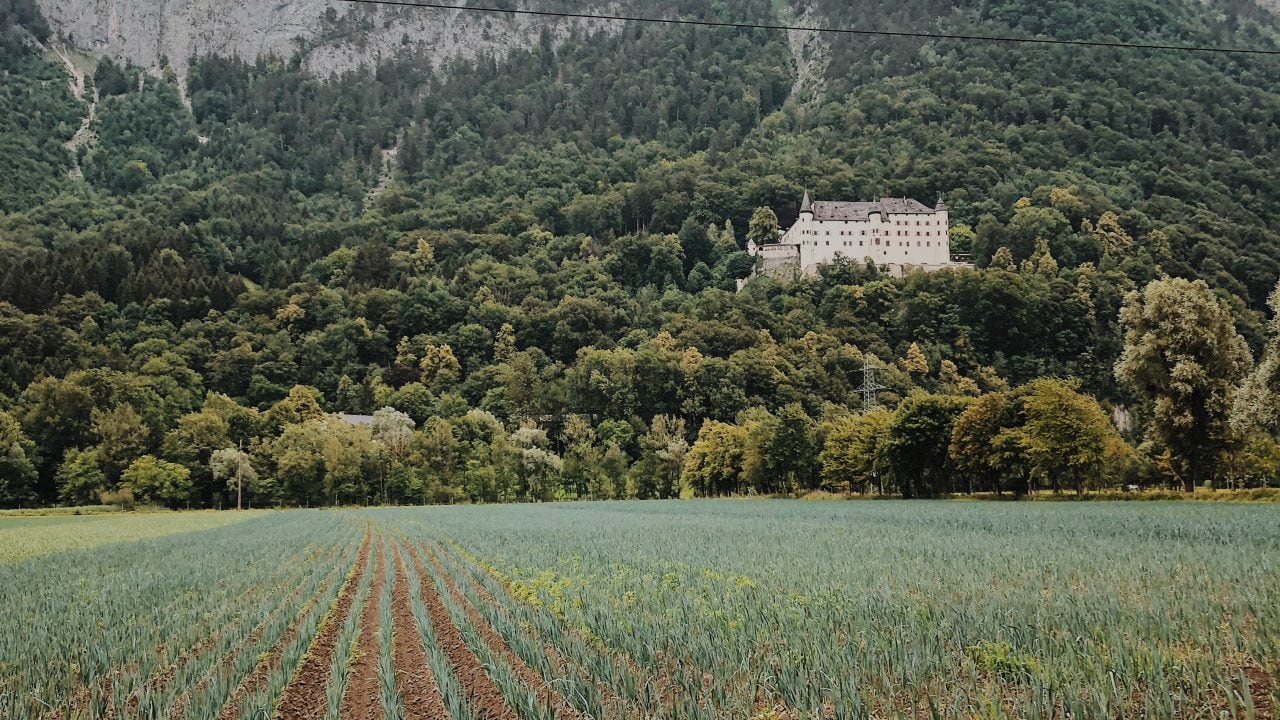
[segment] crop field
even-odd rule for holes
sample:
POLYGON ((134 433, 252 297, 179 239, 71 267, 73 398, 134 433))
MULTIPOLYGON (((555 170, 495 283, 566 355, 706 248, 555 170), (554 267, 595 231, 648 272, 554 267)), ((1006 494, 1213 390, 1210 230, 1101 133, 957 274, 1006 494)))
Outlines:
POLYGON ((0 719, 80 718, 559 720, 669 718, 800 720, 804 718, 1276 718, 1280 687, 1280 513, 1266 506, 1145 503, 1070 504, 746 501, 701 501, 254 513, 211 524, 197 516, 62 518, 31 523, 42 533, 39 550, 7 555, 17 525, 0 527, 0 719), (169 523, 153 535, 131 529, 119 540, 77 545, 90 523, 97 538, 114 523, 169 523), (70 549, 57 548, 60 527, 70 549))

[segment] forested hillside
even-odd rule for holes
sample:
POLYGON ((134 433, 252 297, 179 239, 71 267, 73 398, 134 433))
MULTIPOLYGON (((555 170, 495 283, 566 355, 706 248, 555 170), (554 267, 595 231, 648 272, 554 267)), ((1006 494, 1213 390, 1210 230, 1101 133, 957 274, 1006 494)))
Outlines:
MULTIPOLYGON (((1201 303, 1242 338, 1218 390, 1186 393, 1224 406, 1267 343, 1268 298, 1280 274, 1280 57, 833 35, 641 24, 554 37, 500 59, 446 62, 414 52, 332 79, 308 75, 301 57, 193 58, 185 78, 101 60, 78 100, 51 45, 57 38, 30 0, 0 0, 0 451, 0 505, 95 502, 102 493, 172 504, 226 504, 228 479, 248 477, 255 502, 507 500, 848 489, 927 495, 963 490, 1199 481, 1233 485, 1275 482, 1280 450, 1261 421, 1206 429, 1214 457, 1186 470, 1159 427, 1163 407, 1146 371, 1114 372, 1140 312, 1120 321, 1126 296, 1165 276, 1205 282, 1201 303), (818 278, 785 283, 763 277, 734 292, 754 263, 743 250, 759 207, 790 223, 804 188, 820 199, 944 198, 952 209, 954 249, 971 251, 979 269, 892 278, 859 263, 830 267, 818 278), (1056 465, 1045 407, 1074 407, 1093 444, 1071 467, 1056 465), (856 415, 865 363, 883 365, 880 414, 856 415), (352 426, 325 415, 381 410, 373 427, 352 426), (97 96, 89 143, 68 144, 97 96), (973 455, 997 439, 1007 443, 997 460, 973 455)), ((1275 19, 1250 3, 1145 0, 908 2, 680 0, 663 11, 674 17, 993 35, 1278 48, 1275 19)), ((1270 379, 1255 374, 1248 397, 1265 405, 1270 379)), ((373 25, 403 10, 367 9, 373 25)))

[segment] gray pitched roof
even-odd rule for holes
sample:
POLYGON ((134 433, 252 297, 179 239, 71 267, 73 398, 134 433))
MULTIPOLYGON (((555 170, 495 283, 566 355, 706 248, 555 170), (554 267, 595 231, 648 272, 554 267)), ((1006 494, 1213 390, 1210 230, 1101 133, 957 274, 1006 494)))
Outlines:
POLYGON ((866 221, 871 213, 876 212, 883 214, 918 213, 933 213, 934 210, 915 200, 896 198, 885 198, 875 202, 844 202, 822 201, 812 203, 815 220, 850 221, 866 221))

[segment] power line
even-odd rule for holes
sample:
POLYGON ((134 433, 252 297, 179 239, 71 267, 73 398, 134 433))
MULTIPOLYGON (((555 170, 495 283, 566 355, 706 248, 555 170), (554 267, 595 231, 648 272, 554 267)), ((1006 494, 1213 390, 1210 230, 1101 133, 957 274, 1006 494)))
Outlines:
POLYGON ((759 30, 794 31, 844 35, 893 37, 922 39, 1052 45, 1228 54, 1280 55, 1280 50, 1233 47, 1155 44, 982 35, 858 29, 686 19, 680 19, 524 9, 509 9, 479 6, 460 6, 440 3, 416 2, 405 0, 339 0, 346 3, 499 14, 507 14, 564 19, 576 19, 759 30))

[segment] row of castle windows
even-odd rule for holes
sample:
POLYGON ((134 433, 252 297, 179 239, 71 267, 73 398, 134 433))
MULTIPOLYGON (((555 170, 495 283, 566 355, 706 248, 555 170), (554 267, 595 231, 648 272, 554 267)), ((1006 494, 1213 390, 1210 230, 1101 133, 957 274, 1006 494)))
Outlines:
MULTIPOLYGON (((911 247, 910 242, 899 242, 898 247, 911 247)), ((802 243, 804 245, 817 246, 817 241, 810 241, 802 243)), ((852 246, 852 241, 843 241, 843 246, 847 247, 852 246)), ((931 241, 924 241, 923 247, 932 247, 931 241)), ((880 246, 880 239, 876 238, 874 245, 880 246)), ((915 247, 922 247, 921 241, 917 240, 915 247)), ((864 241, 859 241, 857 246, 861 247, 864 245, 864 241)), ((825 246, 831 246, 831 241, 826 241, 825 246)), ((886 242, 886 246, 892 246, 892 243, 886 242)))
MULTIPOLYGON (((924 220, 914 220, 914 226, 926 226, 924 227, 940 226, 944 224, 942 221, 924 220)), ((893 222, 897 226, 912 226, 912 220, 897 220, 893 222)), ((834 220, 831 222, 870 222, 868 221, 834 220)), ((816 221, 821 224, 828 221, 820 219, 816 221)))
MULTIPOLYGON (((800 234, 815 236, 819 234, 818 231, 808 230, 803 230, 800 234)), ((847 235, 853 235, 854 231, 838 231, 838 235, 844 236, 847 235)), ((897 231, 897 236, 901 237, 906 236, 910 236, 910 233, 906 231, 897 231)), ((933 236, 933 231, 926 231, 921 235, 929 238, 933 236)), ((879 235, 879 229, 872 230, 872 235, 879 235)), ((863 230, 859 233, 863 236, 867 236, 867 231, 863 230)), ((824 235, 831 236, 831 231, 827 230, 824 235)), ((890 233, 886 231, 886 237, 890 233)), ((940 231, 938 236, 941 236, 940 231)))

